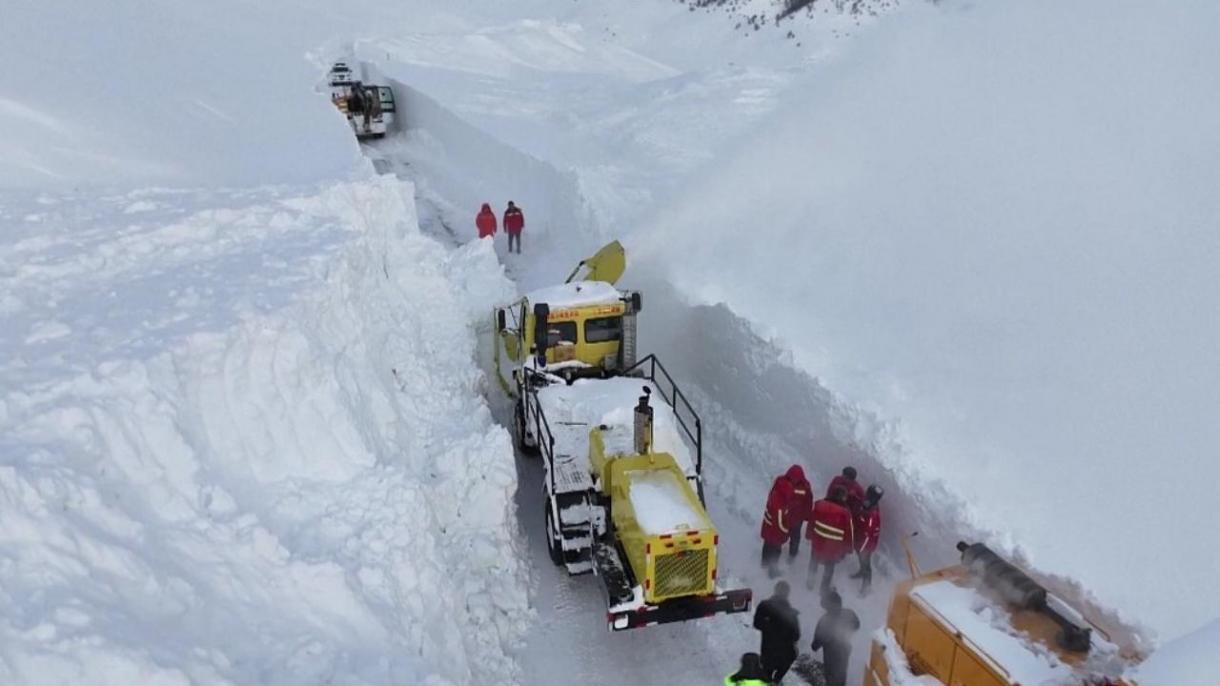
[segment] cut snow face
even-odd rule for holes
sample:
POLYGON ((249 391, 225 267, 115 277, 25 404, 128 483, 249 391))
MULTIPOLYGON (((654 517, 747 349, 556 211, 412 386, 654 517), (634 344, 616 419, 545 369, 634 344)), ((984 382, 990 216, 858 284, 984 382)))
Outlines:
POLYGON ((1213 686, 1216 682, 1216 671, 1217 657, 1220 653, 1220 618, 1194 631, 1178 638, 1161 647, 1144 663, 1138 666, 1129 677, 1137 686, 1213 686))
POLYGON ((844 54, 808 74, 777 116, 757 124, 761 134, 728 155, 623 243, 700 303, 724 303, 793 353, 793 361, 846 401, 845 427, 902 479, 900 487, 930 501, 966 503, 954 526, 981 528, 1039 568, 1076 578, 1103 603, 1171 637, 1220 613, 1220 595, 1212 590, 1220 528, 1189 525, 1210 520, 1217 463, 1220 357, 1213 311, 1220 310, 1214 267, 1220 257, 1218 157, 1200 152, 1219 149, 1220 81, 1214 78, 1220 5, 1202 0, 1178 3, 1165 11, 1098 1, 912 5, 852 41, 844 54), (1168 578, 1163 561, 1177 561, 1168 578))
POLYGON ((146 191, 108 197, 6 194, 0 210, 12 241, 0 248, 0 289, 4 295, 0 343, 0 548, 5 581, 0 596, 0 682, 93 684, 510 683, 516 670, 508 651, 527 625, 527 573, 519 561, 512 503, 515 481, 510 440, 484 407, 471 323, 512 292, 488 246, 475 244, 450 252, 417 232, 409 186, 385 179, 290 192, 285 189, 217 193, 146 191))

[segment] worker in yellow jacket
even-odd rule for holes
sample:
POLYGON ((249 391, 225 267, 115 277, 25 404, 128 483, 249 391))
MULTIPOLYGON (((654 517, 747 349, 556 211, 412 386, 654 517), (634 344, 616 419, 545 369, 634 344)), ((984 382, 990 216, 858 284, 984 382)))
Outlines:
POLYGON ((768 686, 769 682, 764 679, 759 653, 746 652, 741 658, 741 664, 739 670, 726 676, 724 682, 724 686, 768 686))

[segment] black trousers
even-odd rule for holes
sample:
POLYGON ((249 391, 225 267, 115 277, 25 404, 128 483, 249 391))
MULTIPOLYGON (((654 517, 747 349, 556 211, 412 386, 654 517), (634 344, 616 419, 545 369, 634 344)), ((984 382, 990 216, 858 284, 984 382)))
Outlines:
POLYGON ((820 588, 823 595, 830 590, 837 561, 831 562, 819 563, 816 556, 811 554, 808 574, 806 582, 806 587, 812 589, 814 584, 814 580, 817 574, 819 565, 825 568, 823 574, 820 588))
POLYGON ((826 686, 846 686, 848 665, 850 657, 851 647, 850 643, 845 640, 840 643, 829 644, 823 647, 823 660, 824 674, 826 678, 826 686))
POLYGON ((761 557, 761 565, 770 572, 773 577, 778 574, 778 562, 783 550, 782 545, 772 545, 764 542, 761 557))
POLYGON ((790 531, 789 546, 789 557, 792 558, 796 557, 799 551, 802 531, 802 521, 797 521, 792 526, 790 531))
POLYGON ((519 255, 521 251, 521 233, 507 233, 508 237, 508 248, 509 252, 513 252, 514 242, 516 246, 516 251, 519 255))
POLYGON ((796 659, 796 651, 790 650, 760 651, 760 660, 763 672, 770 684, 778 683, 787 673, 796 659))
POLYGON ((862 551, 858 554, 860 565, 860 570, 858 575, 862 580, 862 591, 867 592, 871 587, 872 574, 871 559, 873 551, 862 551))

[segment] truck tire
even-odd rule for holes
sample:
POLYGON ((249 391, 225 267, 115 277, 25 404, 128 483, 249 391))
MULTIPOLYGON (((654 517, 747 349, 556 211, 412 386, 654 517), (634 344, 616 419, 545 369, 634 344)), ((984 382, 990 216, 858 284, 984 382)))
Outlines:
POLYGON ((514 444, 519 453, 526 456, 535 456, 539 454, 537 448, 529 445, 526 441, 526 430, 524 408, 522 400, 518 400, 514 405, 513 432, 514 444))
POLYGON ((519 398, 514 404, 513 423, 512 427, 514 444, 518 451, 524 453, 525 451, 525 430, 522 403, 519 398))
POLYGON ((545 509, 545 532, 548 551, 551 561, 557 566, 562 566, 564 562, 562 544, 561 540, 554 530, 552 517, 553 509, 549 499, 545 509))

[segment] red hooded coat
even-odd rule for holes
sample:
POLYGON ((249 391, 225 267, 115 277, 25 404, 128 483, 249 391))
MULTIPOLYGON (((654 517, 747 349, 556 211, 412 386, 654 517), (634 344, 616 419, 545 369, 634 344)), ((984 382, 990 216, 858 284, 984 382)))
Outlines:
POLYGON ((853 514, 845 507, 826 498, 814 503, 811 520, 805 535, 812 543, 812 555, 820 562, 837 562, 852 551, 854 539, 853 514))
POLYGON ((792 465, 785 476, 792 488, 792 499, 790 508, 793 518, 793 523, 808 521, 811 513, 813 503, 812 488, 802 469, 799 465, 792 465))
POLYGON ((849 479, 841 474, 833 478, 829 485, 825 496, 829 498, 836 487, 842 487, 846 493, 846 504, 849 510, 853 513, 859 512, 862 507, 865 496, 865 490, 861 484, 857 481, 849 479))
POLYGON ((761 536, 766 544, 777 546, 781 546, 789 540, 790 530, 793 520, 793 514, 791 507, 794 497, 791 484, 785 475, 777 478, 774 482, 766 503, 761 531, 761 536))
POLYGON ((496 232, 497 228, 497 219, 489 204, 483 204, 482 208, 477 216, 476 221, 479 237, 482 238, 493 236, 496 232))
POLYGON ((506 209, 503 218, 503 224, 504 228, 507 233, 516 235, 521 233, 524 225, 524 219, 523 214, 519 207, 515 206, 506 209))
POLYGON ((873 507, 863 510, 856 515, 854 521, 854 547, 857 552, 873 552, 878 546, 881 524, 881 518, 879 505, 874 505, 873 507))

